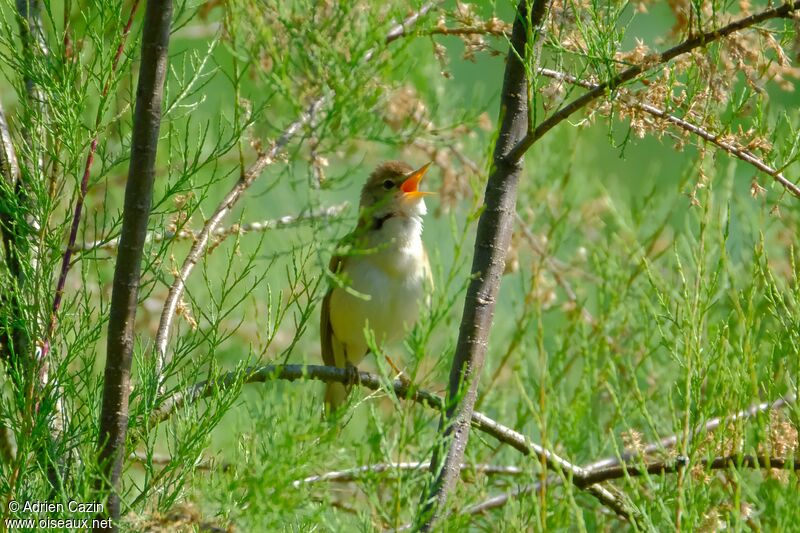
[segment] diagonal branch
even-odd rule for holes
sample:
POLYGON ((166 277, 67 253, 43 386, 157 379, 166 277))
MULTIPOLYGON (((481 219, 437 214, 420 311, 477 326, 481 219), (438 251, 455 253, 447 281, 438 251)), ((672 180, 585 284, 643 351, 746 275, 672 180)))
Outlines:
POLYGON ((628 68, 610 79, 600 84, 561 108, 525 135, 524 139, 515 146, 507 156, 508 164, 518 162, 535 142, 551 129, 590 103, 643 73, 697 48, 702 47, 736 32, 753 26, 770 19, 790 17, 796 10, 800 9, 800 0, 776 6, 760 12, 734 21, 718 29, 703 33, 687 40, 663 52, 649 56, 641 63, 628 68))
MULTIPOLYGON (((710 132, 705 129, 682 118, 670 114, 665 110, 651 104, 629 100, 623 100, 622 104, 627 107, 639 110, 672 124, 713 144, 719 148, 770 176, 792 194, 800 199, 800 187, 786 178, 780 170, 769 165, 762 159, 749 150, 726 140, 721 136, 710 132)), ((565 73, 545 68, 540 68, 538 73, 545 76, 589 89, 595 89, 598 85, 565 73)))
MULTIPOLYGON (((155 347, 156 364, 155 368, 159 391, 163 388, 163 372, 170 359, 168 349, 169 336, 183 292, 188 278, 208 247, 210 238, 223 219, 227 216, 244 193, 260 175, 265 168, 274 162, 292 140, 319 112, 328 99, 324 96, 320 96, 313 101, 297 120, 290 124, 266 152, 260 154, 254 163, 247 169, 229 192, 223 199, 198 234, 176 278, 171 286, 162 311, 156 336, 155 347)), ((387 44, 401 37, 409 27, 413 25, 439 2, 427 2, 419 11, 414 13, 390 30, 384 40, 387 44)), ((369 61, 374 56, 374 48, 365 54, 364 61, 369 61)))
MULTIPOLYGON (((650 454, 674 448, 678 441, 678 435, 672 435, 649 444, 640 449, 623 453, 620 457, 611 457, 593 462, 582 467, 586 476, 579 483, 585 485, 590 478, 596 482, 623 477, 626 473, 630 475, 640 475, 644 472, 639 465, 625 465, 626 462, 642 458, 650 454), (601 476, 616 476, 605 478, 601 476)), ((697 427, 692 433, 693 437, 705 432, 710 432, 733 421, 750 419, 760 413, 780 409, 795 402, 796 394, 789 394, 773 401, 758 403, 727 416, 713 418, 704 424, 697 427)), ((465 509, 460 513, 470 515, 481 514, 504 505, 509 501, 541 489, 542 483, 538 482, 516 488, 511 491, 496 495, 465 509)), ((754 468, 756 463, 767 465, 767 458, 731 460, 732 457, 748 457, 746 456, 727 456, 727 459, 723 458, 706 459, 698 462, 708 468, 717 469, 726 468, 729 463, 754 468)), ((677 469, 688 464, 688 459, 679 457, 672 460, 672 463, 664 461, 645 464, 645 470, 652 474, 677 469)), ((770 458, 769 468, 787 468, 787 459, 770 458)), ((546 483, 550 485, 560 485, 564 481, 556 476, 551 476, 546 483)))

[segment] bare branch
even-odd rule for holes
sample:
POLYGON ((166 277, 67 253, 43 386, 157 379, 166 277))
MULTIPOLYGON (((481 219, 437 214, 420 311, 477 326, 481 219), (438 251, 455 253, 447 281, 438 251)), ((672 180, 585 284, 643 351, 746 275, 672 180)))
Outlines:
POLYGON ((634 79, 641 74, 695 49, 704 46, 738 31, 742 30, 771 19, 790 17, 800 6, 800 0, 767 9, 758 13, 736 20, 718 29, 703 33, 687 40, 663 52, 649 56, 641 63, 628 68, 617 75, 591 89, 586 93, 567 104, 546 119, 533 130, 528 132, 524 139, 515 146, 506 157, 509 164, 519 161, 535 142, 551 129, 585 106, 625 83, 634 79))
POLYGON ((480 26, 443 27, 432 28, 423 32, 424 35, 460 36, 479 35, 486 35, 510 37, 510 34, 505 27, 487 24, 480 26))
MULTIPOLYGON (((304 379, 309 379, 327 382, 352 383, 374 391, 383 390, 388 386, 398 398, 416 402, 440 411, 444 409, 444 398, 430 392, 418 389, 406 380, 397 379, 388 383, 377 375, 362 371, 358 371, 356 380, 346 368, 311 365, 267 365, 259 367, 250 367, 237 371, 229 372, 214 379, 199 382, 183 390, 170 394, 150 415, 147 425, 154 425, 166 420, 185 407, 241 384, 270 382, 276 380, 294 381, 304 379)), ((589 475, 587 471, 534 442, 518 432, 495 421, 482 413, 472 411, 471 424, 477 429, 529 456, 535 455, 549 469, 557 474, 558 479, 580 480, 589 475)), ((585 487, 586 491, 627 519, 631 519, 633 512, 620 498, 604 487, 594 485, 585 487)), ((146 421, 140 421, 138 425, 144 425, 146 421)))
POLYGON ((115 269, 110 308, 102 406, 99 423, 98 459, 104 474, 98 477, 97 490, 102 494, 109 490, 106 515, 116 523, 120 516, 120 500, 117 492, 125 455, 128 423, 128 405, 130 390, 130 373, 141 266, 152 200, 161 117, 164 83, 166 78, 172 7, 171 0, 148 0, 143 23, 142 50, 131 143, 131 157, 126 188, 120 244, 115 269))
MULTIPOLYGON (((166 398, 151 414, 149 424, 155 424, 168 419, 179 410, 204 398, 215 395, 240 383, 254 383, 278 380, 294 381, 304 379, 311 379, 326 382, 350 383, 352 381, 365 388, 376 391, 389 387, 397 397, 423 404, 440 411, 444 409, 444 400, 439 396, 427 391, 418 389, 405 380, 396 379, 388 384, 378 375, 363 371, 358 371, 357 380, 353 379, 348 369, 315 365, 265 365, 227 373, 215 379, 199 382, 166 398)), ((535 455, 552 470, 579 477, 584 475, 583 470, 556 454, 535 443, 516 431, 499 423, 479 412, 472 412, 471 423, 477 429, 516 449, 525 455, 535 455)))
MULTIPOLYGON (((385 39, 385 43, 388 44, 398 39, 407 35, 407 30, 418 22, 420 18, 427 14, 434 7, 443 2, 442 0, 425 3, 419 10, 408 17, 402 22, 391 29, 387 34, 385 39)), ((372 56, 374 52, 370 50, 364 60, 368 61, 372 56)))

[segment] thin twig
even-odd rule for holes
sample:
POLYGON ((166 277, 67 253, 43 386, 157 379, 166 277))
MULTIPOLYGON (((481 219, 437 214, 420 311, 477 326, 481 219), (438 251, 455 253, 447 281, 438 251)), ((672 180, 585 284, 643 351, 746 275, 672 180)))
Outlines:
MULTIPOLYGON (((389 387, 397 397, 423 404, 440 411, 444 408, 444 400, 436 394, 415 388, 408 381, 398 379, 387 383, 378 375, 363 371, 358 371, 357 379, 353 380, 348 369, 316 365, 266 365, 227 373, 215 379, 199 382, 166 398, 150 415, 150 425, 166 420, 179 410, 186 406, 230 388, 239 383, 254 383, 278 380, 293 381, 303 379, 311 379, 326 382, 348 383, 352 381, 365 388, 376 391, 389 387)), ((479 412, 473 412, 471 419, 473 425, 478 429, 511 446, 526 455, 535 455, 552 469, 581 475, 580 469, 565 459, 533 442, 523 435, 499 423, 479 412)))
MULTIPOLYGON (((721 135, 714 134, 701 127, 653 105, 626 99, 621 102, 624 106, 642 111, 670 123, 711 143, 728 153, 753 166, 771 177, 796 197, 800 198, 800 187, 792 182, 779 170, 769 165, 763 160, 750 151, 724 139, 721 135)), ((541 67, 538 72, 545 76, 589 89, 595 89, 599 85, 565 73, 541 67)))
MULTIPOLYGON (((419 10, 412 14, 390 30, 387 34, 385 39, 385 43, 388 44, 406 35, 406 32, 418 22, 420 18, 427 14, 432 9, 443 2, 443 0, 439 0, 426 3, 419 10)), ((370 53, 366 60, 369 60, 372 56, 370 53)))
MULTIPOLYGON (((271 165, 290 142, 320 111, 327 101, 326 96, 320 96, 313 100, 300 117, 289 125, 267 151, 260 154, 256 160, 244 173, 220 203, 197 235, 191 249, 187 255, 180 270, 170 289, 161 314, 155 342, 155 369, 159 392, 163 390, 164 370, 169 361, 168 344, 177 309, 184 291, 186 282, 197 263, 202 257, 209 243, 209 239, 223 219, 231 212, 237 201, 267 166, 271 165)), ((391 29, 383 41, 387 44, 402 36, 408 27, 413 25, 439 2, 430 2, 391 29)), ((368 61, 373 57, 375 48, 365 54, 364 60, 368 61)))
MULTIPOLYGON (((214 238, 223 239, 233 235, 243 235, 248 233, 259 232, 288 228, 310 221, 325 221, 337 217, 349 206, 348 201, 312 210, 305 210, 295 215, 286 215, 278 218, 242 224, 237 224, 222 228, 218 227, 211 233, 214 238)), ((196 240, 200 233, 189 229, 184 229, 177 231, 153 232, 148 233, 146 243, 158 243, 163 241, 180 240, 196 240)), ((87 251, 103 249, 108 250, 115 250, 119 244, 119 237, 101 240, 85 244, 81 249, 87 251)))
MULTIPOLYGON (((788 394, 773 401, 754 404, 745 409, 736 412, 730 415, 713 418, 704 424, 697 426, 691 434, 691 438, 696 438, 699 434, 712 432, 722 425, 727 425, 738 420, 746 420, 755 416, 760 413, 777 410, 794 403, 797 398, 796 394, 788 394)), ((655 453, 660 452, 674 448, 678 442, 679 436, 674 434, 648 444, 637 450, 626 451, 619 457, 610 457, 596 461, 584 466, 587 472, 619 465, 623 462, 628 462, 655 453)))
POLYGON ((434 36, 432 35, 453 36, 488 35, 495 36, 501 36, 510 37, 510 33, 504 27, 487 24, 483 26, 440 27, 431 28, 422 32, 423 35, 434 36))
MULTIPOLYGON (((345 483, 355 481, 371 474, 378 474, 388 472, 398 472, 407 471, 416 472, 428 469, 431 464, 427 462, 403 462, 379 463, 352 468, 339 471, 332 471, 317 475, 313 475, 293 482, 293 486, 297 488, 309 484, 323 482, 334 482, 345 483)), ((479 464, 473 465, 464 463, 462 467, 462 472, 478 473, 488 475, 496 475, 517 476, 526 474, 527 470, 514 466, 509 466, 485 464, 479 464)))
POLYGON ((790 17, 800 6, 800 0, 794 2, 783 4, 734 21, 718 29, 703 33, 687 40, 663 52, 650 55, 639 64, 630 67, 607 81, 603 82, 559 109, 526 135, 506 157, 509 164, 519 161, 535 142, 551 129, 590 103, 645 72, 666 63, 679 56, 718 40, 731 34, 771 19, 790 17))

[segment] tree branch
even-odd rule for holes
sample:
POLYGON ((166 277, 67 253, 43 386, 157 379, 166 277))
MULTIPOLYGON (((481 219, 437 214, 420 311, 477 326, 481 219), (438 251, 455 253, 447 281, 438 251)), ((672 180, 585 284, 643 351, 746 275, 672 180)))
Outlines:
MULTIPOLYGON (((644 112, 672 124, 709 142, 728 153, 749 164, 770 176, 792 194, 800 199, 800 188, 784 176, 780 170, 774 168, 750 151, 725 140, 718 135, 711 133, 703 128, 683 119, 653 105, 627 99, 622 101, 622 105, 644 112)), ((538 72, 545 76, 589 89, 595 89, 598 85, 565 73, 541 67, 538 72)))
MULTIPOLYGON (((353 379, 348 369, 343 368, 315 365, 267 365, 258 367, 249 367, 239 371, 228 372, 216 378, 199 382, 166 398, 150 415, 149 424, 154 425, 167 419, 186 406, 231 388, 239 383, 259 383, 277 380, 293 381, 307 379, 322 381, 328 383, 335 382, 348 384, 353 381, 358 385, 374 391, 382 390, 386 387, 390 388, 397 397, 425 405, 442 412, 445 405, 443 398, 433 393, 415 388, 411 383, 398 379, 387 383, 378 375, 363 371, 358 371, 357 379, 353 379)), ((552 470, 579 476, 584 474, 581 469, 558 455, 531 441, 527 437, 479 412, 473 412, 470 419, 473 426, 503 443, 511 446, 525 455, 535 455, 552 470)))
POLYGON ((128 425, 128 405, 130 390, 130 374, 133 346, 133 334, 137 305, 141 265, 152 199, 161 116, 164 84, 166 78, 172 7, 171 0, 148 0, 143 23, 142 51, 132 131, 131 154, 125 198, 119 250, 115 268, 110 309, 102 407, 99 422, 98 459, 103 472, 95 488, 102 494, 109 490, 106 514, 116 523, 108 529, 117 530, 116 522, 120 516, 120 501, 118 493, 128 425))
POLYGON ((489 177, 485 194, 485 208, 479 219, 475 244, 475 250, 471 272, 473 276, 467 291, 457 347, 449 378, 447 409, 440 423, 440 440, 434 448, 431 464, 434 480, 423 493, 415 523, 422 531, 429 531, 442 514, 449 494, 456 482, 468 439, 480 373, 482 369, 498 291, 505 264, 505 257, 510 240, 514 217, 518 179, 522 169, 518 159, 510 159, 507 154, 524 138, 528 120, 527 77, 525 68, 528 24, 538 29, 544 19, 548 4, 548 0, 536 0, 529 15, 526 0, 521 0, 518 5, 512 32, 501 99, 500 130, 494 150, 492 171, 489 177))
MULTIPOLYGON (((153 426, 168 419, 181 409, 208 397, 214 396, 239 384, 262 383, 277 380, 293 381, 305 379, 349 384, 353 382, 365 388, 376 391, 389 387, 398 398, 419 403, 440 411, 444 410, 445 403, 442 397, 427 391, 418 389, 406 381, 397 379, 387 383, 378 375, 360 371, 354 381, 349 369, 315 365, 267 365, 259 367, 251 367, 226 373, 216 378, 199 382, 169 396, 152 411, 147 422, 141 420, 136 424, 153 426)), ((482 413, 472 411, 470 421, 476 429, 493 437, 500 442, 509 445, 526 456, 536 456, 542 464, 556 473, 559 479, 581 480, 587 475, 587 471, 534 442, 518 432, 495 421, 482 413)), ((633 511, 618 497, 604 487, 594 485, 585 487, 586 491, 627 519, 632 519, 633 511)))
MULTIPOLYGON (((782 408, 796 401, 796 395, 790 394, 774 401, 755 404, 728 416, 713 418, 703 425, 696 427, 692 433, 693 437, 705 432, 709 432, 736 420, 744 420, 761 413, 782 408)), ((578 479, 578 484, 585 484, 587 479, 606 480, 613 478, 602 479, 603 475, 614 474, 615 478, 623 477, 624 473, 635 475, 644 473, 638 465, 623 466, 618 457, 610 457, 589 464, 582 467, 585 474, 583 479, 578 479)), ((466 508, 462 514, 480 514, 495 508, 501 507, 511 500, 541 489, 543 483, 537 482, 489 498, 478 504, 466 508)), ((673 435, 644 446, 642 449, 623 453, 620 458, 626 462, 641 458, 649 454, 673 448, 677 444, 678 436, 673 435)), ((766 465, 767 458, 755 459, 730 460, 737 457, 741 458, 746 456, 727 456, 727 458, 704 459, 699 463, 719 470, 732 462, 744 466, 753 465, 760 462, 766 465)), ((671 465, 674 471, 688 463, 688 459, 680 457, 672 460, 672 462, 658 461, 644 466, 648 473, 669 473, 667 466, 671 465)), ((775 468, 785 468, 787 464, 786 459, 770 458, 770 465, 781 464, 775 468)), ((563 484, 563 479, 552 475, 547 482, 550 486, 563 484)))
POLYGON ((800 0, 767 9, 758 13, 736 20, 718 29, 703 33, 669 49, 664 52, 649 56, 641 63, 628 68, 610 79, 600 84, 561 108, 541 123, 532 131, 528 131, 523 140, 516 145, 507 156, 507 163, 512 164, 520 160, 531 146, 548 131, 573 114, 598 98, 645 72, 665 63, 696 48, 705 46, 715 41, 741 30, 771 19, 789 17, 800 7, 800 0))

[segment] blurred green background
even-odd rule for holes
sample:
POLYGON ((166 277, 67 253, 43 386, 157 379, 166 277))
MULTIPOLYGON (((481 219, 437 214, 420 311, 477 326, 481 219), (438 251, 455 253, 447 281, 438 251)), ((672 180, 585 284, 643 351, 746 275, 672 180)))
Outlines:
MULTIPOLYGON (((157 231, 175 224, 197 230, 255 156, 255 146, 268 147, 320 91, 333 99, 315 128, 305 128, 283 156, 266 168, 222 225, 270 220, 344 202, 350 205, 341 217, 230 238, 214 246, 187 283, 186 306, 170 341, 177 358, 169 383, 174 388, 243 363, 320 363, 317 315, 328 281, 323 272, 337 242, 355 225, 359 187, 379 161, 401 159, 416 167, 435 157, 425 187, 442 193, 428 201, 424 240, 433 261, 437 288, 431 313, 401 345, 386 348, 420 387, 443 394, 451 364, 471 261, 474 234, 496 129, 507 44, 504 37, 486 37, 487 47, 468 60, 460 38, 426 34, 441 15, 449 26, 462 5, 446 1, 409 36, 385 46, 373 44, 411 8, 401 3, 343 5, 298 1, 285 4, 237 2, 182 5, 170 47, 171 60, 152 228, 157 231), (217 143, 228 146, 205 165, 187 165, 187 155, 213 153, 217 143), (363 68, 352 59, 375 45, 378 57, 363 68), (315 184, 314 155, 325 159, 323 182, 315 184), (170 105, 194 75, 198 80, 173 109, 170 105), (385 117, 399 106, 397 128, 385 117)), ((792 257, 798 218, 797 200, 750 166, 682 134, 639 137, 625 118, 607 118, 595 110, 560 123, 527 153, 519 192, 517 225, 499 297, 479 394, 480 410, 579 464, 631 449, 631 439, 649 442, 797 388, 797 272, 792 257), (754 180, 766 190, 752 195, 754 180)), ((181 457, 163 490, 131 511, 160 513, 181 502, 193 502, 202 512, 243 529, 367 529, 402 526, 414 513, 424 475, 365 476, 351 485, 294 485, 306 476, 373 463, 428 460, 439 417, 431 411, 358 390, 349 422, 337 428, 321 420, 322 384, 315 382, 250 384, 219 402, 199 403, 147 434, 142 450, 181 457), (210 435, 192 426, 222 404, 210 435), (211 470, 191 466, 212 461, 211 470)), ((619 484, 657 530, 674 528, 675 506, 686 507, 685 529, 702 529, 716 517, 736 530, 790 528, 798 517, 797 480, 739 471, 620 480, 619 484)), ((568 485, 521 497, 492 514, 453 518, 443 529, 562 530, 610 530, 621 525, 589 496, 568 485)), ((120 78, 93 175, 81 237, 87 243, 119 230, 135 68, 120 78)), ((709 104, 720 130, 755 127, 777 147, 792 141, 798 120, 798 96, 763 79, 764 94, 749 95, 745 79, 737 79, 732 93, 754 99, 743 113, 729 101, 709 104)), ((670 33, 676 18, 667 3, 593 5, 596 27, 609 31, 608 46, 628 51, 640 42, 660 51, 681 40, 670 33)), ((137 326, 135 380, 148 383, 156 327, 168 288, 191 243, 151 244, 137 326)), ((462 483, 452 501, 453 511, 540 478, 540 464, 474 432, 466 455, 469 463, 519 464, 531 477, 506 480, 474 474, 462 483)), ((775 426, 768 414, 751 424, 735 423, 707 441, 686 442, 679 453, 702 459, 737 441, 743 453, 767 450, 775 426)), ((69 309, 81 308, 81 293, 107 304, 115 254, 102 250, 85 253, 68 280, 69 309)), ((595 64, 546 45, 542 65, 592 76, 595 64)), ((508 2, 470 4, 479 18, 511 21, 514 6, 508 2)), ((14 71, 6 67, 0 97, 10 117, 20 108, 14 71)), ((128 466, 128 503, 153 474, 133 460, 128 466)), ((100 371, 106 350, 103 336, 84 357, 100 371)), ((64 170, 66 208, 82 159, 64 170)), ((791 180, 797 171, 794 152, 777 150, 786 174, 791 180)), ((84 31, 98 21, 73 11, 72 25, 84 31)), ((362 368, 389 375, 386 365, 370 356, 362 368)), ((721 13, 741 14, 738 3, 714 3, 721 13)), ((680 79, 691 92, 703 83, 689 73, 680 79)), ((97 109, 86 99, 82 119, 90 124, 97 109)), ((134 393, 135 409, 145 409, 142 393, 134 393)), ((797 428, 797 408, 785 416, 797 428)))

